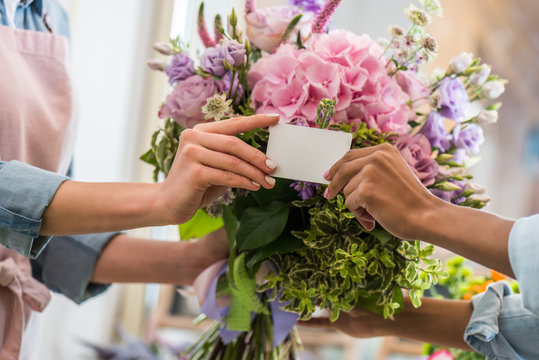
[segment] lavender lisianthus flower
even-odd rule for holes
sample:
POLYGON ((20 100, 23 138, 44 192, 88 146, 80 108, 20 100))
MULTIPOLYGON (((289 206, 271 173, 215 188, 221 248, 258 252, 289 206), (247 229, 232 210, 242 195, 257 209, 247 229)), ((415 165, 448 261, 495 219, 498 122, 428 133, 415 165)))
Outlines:
POLYGON ((195 73, 195 69, 194 62, 188 55, 183 52, 173 55, 170 63, 165 67, 164 71, 169 78, 170 85, 177 83, 186 79, 195 73))
POLYGON ((305 11, 313 12, 313 13, 317 14, 320 10, 326 1, 322 0, 290 0, 289 2, 290 4, 301 8, 305 11))
POLYGON ((428 117, 427 121, 423 127, 421 132, 428 140, 432 146, 439 149, 443 152, 449 150, 451 146, 450 142, 451 136, 446 129, 444 125, 444 119, 439 113, 435 112, 431 112, 428 117))
POLYGON ((469 97, 463 84, 458 78, 446 78, 440 82, 439 88, 441 96, 441 103, 440 101, 441 108, 439 112, 443 116, 456 121, 461 121, 464 119, 465 113, 469 105, 469 97))
POLYGON ((424 186, 432 185, 438 172, 438 165, 435 160, 431 157, 432 152, 431 145, 426 137, 420 133, 415 136, 405 135, 400 137, 397 141, 395 145, 400 152, 402 156, 416 176, 421 181, 424 186))
POLYGON ((468 159, 469 158, 465 149, 458 149, 454 152, 453 156, 454 155, 453 159, 450 161, 452 161, 458 164, 463 165, 468 159))
POLYGON ((462 127, 461 124, 457 124, 457 125, 453 131, 453 143, 457 148, 467 150, 465 151, 469 154, 479 153, 479 148, 484 142, 483 129, 479 126, 475 124, 470 124, 466 126, 462 127))
POLYGON ((224 57, 228 63, 234 67, 238 67, 244 63, 246 59, 246 50, 244 45, 235 40, 225 39, 221 41, 220 46, 224 55, 224 57))
POLYGON ((295 189, 298 193, 302 200, 307 200, 313 197, 315 192, 319 189, 320 185, 320 184, 313 183, 301 181, 296 181, 290 185, 290 187, 295 189))
POLYGON ((221 46, 212 47, 206 48, 200 59, 200 67, 206 72, 216 76, 220 77, 224 76, 227 71, 225 68, 224 63, 225 55, 221 46))

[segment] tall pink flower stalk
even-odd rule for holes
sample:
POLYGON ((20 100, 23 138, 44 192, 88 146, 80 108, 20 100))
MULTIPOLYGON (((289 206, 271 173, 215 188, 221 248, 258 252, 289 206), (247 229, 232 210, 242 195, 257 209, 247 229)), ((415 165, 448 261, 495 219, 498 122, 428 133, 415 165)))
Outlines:
POLYGON ((312 29, 312 33, 323 33, 326 27, 337 8, 340 4, 342 0, 329 0, 320 11, 317 16, 313 24, 312 29))
POLYGON ((202 42, 206 48, 215 46, 216 42, 213 40, 208 32, 204 16, 204 3, 202 2, 199 9, 198 18, 198 30, 199 36, 202 42))
POLYGON ((245 5, 245 14, 247 15, 256 10, 255 0, 246 0, 245 5))

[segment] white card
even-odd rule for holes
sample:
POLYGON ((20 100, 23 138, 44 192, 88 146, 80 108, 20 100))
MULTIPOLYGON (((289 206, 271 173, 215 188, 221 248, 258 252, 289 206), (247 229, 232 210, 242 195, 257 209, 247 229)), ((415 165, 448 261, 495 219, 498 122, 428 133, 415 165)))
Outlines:
POLYGON ((286 124, 279 124, 269 128, 270 133, 266 155, 271 160, 278 166, 276 171, 272 176, 289 179, 317 183, 328 184, 323 175, 329 169, 350 150, 353 137, 352 134, 339 131, 326 130, 286 124))

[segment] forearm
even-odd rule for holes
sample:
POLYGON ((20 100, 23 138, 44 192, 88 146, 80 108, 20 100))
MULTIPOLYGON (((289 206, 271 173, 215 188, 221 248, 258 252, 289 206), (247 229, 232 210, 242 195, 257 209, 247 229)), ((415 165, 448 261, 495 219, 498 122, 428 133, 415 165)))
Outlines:
POLYGON ((71 181, 66 181, 58 189, 53 199, 43 214, 43 222, 40 233, 42 235, 57 235, 108 232, 151 226, 165 225, 167 222, 160 199, 161 200, 159 184, 128 183, 87 183, 71 181))
POLYGON ((509 276, 514 276, 509 260, 508 249, 509 234, 514 224, 513 220, 506 219, 485 211, 457 206, 443 202, 440 200, 427 212, 425 217, 418 226, 418 239, 440 246, 490 268, 497 270, 509 276))
POLYGON ((413 307, 408 298, 405 302, 405 310, 401 313, 395 316, 395 320, 385 320, 381 317, 371 320, 374 336, 397 336, 429 343, 472 351, 468 346, 463 339, 465 329, 470 319, 473 309, 471 302, 465 301, 458 301, 444 300, 429 298, 424 298, 422 306, 417 309, 413 307))
POLYGON ((97 263, 92 276, 92 282, 101 283, 126 282, 149 283, 161 283, 191 285, 199 273, 214 262, 226 257, 228 248, 225 241, 221 240, 224 230, 217 231, 195 242, 179 242, 159 241, 135 238, 124 235, 120 235, 111 241, 104 250, 97 263))

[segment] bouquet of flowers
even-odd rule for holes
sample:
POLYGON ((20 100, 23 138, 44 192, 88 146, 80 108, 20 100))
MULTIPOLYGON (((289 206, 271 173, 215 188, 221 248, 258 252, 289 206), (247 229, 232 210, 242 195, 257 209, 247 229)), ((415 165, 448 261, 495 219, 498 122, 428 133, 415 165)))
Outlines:
MULTIPOLYGON (((176 153, 181 132, 199 123, 258 113, 278 113, 284 123, 351 133, 353 149, 389 143, 397 148, 418 178, 433 194, 458 205, 481 208, 490 200, 466 172, 484 140, 482 126, 496 121, 499 103, 489 103, 504 91, 504 81, 491 74, 490 67, 466 53, 454 59, 447 70, 425 75, 421 67, 436 55, 437 43, 425 30, 432 16, 442 14, 438 0, 420 0, 421 7, 411 6, 405 11, 412 23, 408 32, 397 26, 390 27, 391 40, 377 42, 367 35, 357 35, 344 30, 330 30, 327 25, 341 0, 293 0, 289 5, 257 10, 253 0, 246 0, 245 29, 240 29, 237 14, 233 10, 224 25, 220 15, 214 21, 215 34, 210 35, 205 24, 203 3, 199 11, 198 32, 206 48, 195 62, 179 39, 154 45, 157 51, 170 56, 169 62, 149 61, 150 67, 167 73, 172 89, 158 113, 165 125, 152 136, 151 149, 141 158, 155 167, 155 180, 161 172, 166 176, 176 153), (482 105, 482 110, 474 114, 469 111, 471 103, 482 105)), ((369 232, 359 224, 346 206, 342 194, 331 200, 324 198, 325 185, 279 178, 273 189, 254 192, 230 188, 217 202, 198 212, 190 222, 179 227, 182 239, 199 237, 224 225, 230 245, 229 260, 211 267, 203 275, 213 279, 201 292, 204 296, 202 311, 217 323, 185 353, 192 359, 210 358, 239 359, 294 358, 299 342, 293 328, 298 319, 308 320, 317 309, 326 309, 334 322, 341 312, 363 307, 390 318, 403 307, 403 290, 407 292, 415 306, 420 306, 422 293, 447 275, 442 269, 440 261, 430 259, 434 247, 398 239, 378 226, 369 232)), ((269 130, 261 129, 238 136, 245 142, 265 152, 268 143, 269 130)))
MULTIPOLYGON (((465 265, 465 259, 461 257, 455 257, 447 261, 445 268, 449 276, 441 280, 437 288, 441 289, 438 292, 434 287, 429 290, 434 297, 447 298, 455 300, 470 300, 475 295, 485 292, 489 285, 499 281, 505 281, 512 289, 513 293, 520 293, 518 282, 509 279, 504 275, 493 270, 487 275, 475 275, 472 268, 465 265)), ((486 358, 483 355, 458 349, 448 349, 430 344, 425 344, 424 354, 428 355, 428 360, 482 360, 486 358)))

